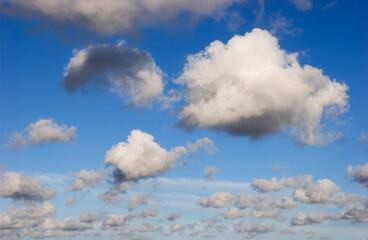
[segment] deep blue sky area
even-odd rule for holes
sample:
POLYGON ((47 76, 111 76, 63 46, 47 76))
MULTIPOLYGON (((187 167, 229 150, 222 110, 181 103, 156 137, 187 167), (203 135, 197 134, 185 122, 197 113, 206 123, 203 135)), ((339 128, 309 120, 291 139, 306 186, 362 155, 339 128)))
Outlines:
MULTIPOLYGON (((31 174, 34 178, 43 180, 48 188, 56 189, 56 195, 48 200, 55 206, 56 214, 53 221, 61 221, 65 217, 80 217, 76 213, 93 209, 99 217, 87 227, 73 232, 62 228, 62 222, 57 223, 51 239, 64 235, 68 239, 90 239, 95 233, 118 238, 121 231, 125 240, 141 235, 152 239, 202 239, 207 235, 219 239, 238 239, 250 237, 257 239, 305 239, 312 235, 316 239, 365 239, 367 232, 368 147, 366 137, 368 133, 368 28, 368 1, 329 0, 319 1, 298 0, 282 1, 229 1, 229 5, 218 4, 217 11, 198 10, 194 5, 209 4, 206 0, 185 4, 177 0, 167 3, 168 10, 151 13, 144 1, 137 1, 138 9, 127 11, 121 6, 115 6, 116 10, 135 17, 130 24, 123 13, 116 19, 111 15, 103 16, 118 26, 114 31, 100 33, 97 23, 108 29, 109 25, 101 20, 92 0, 86 6, 90 7, 93 24, 88 26, 89 18, 69 6, 70 1, 49 6, 43 1, 30 0, 30 6, 18 0, 0 0, 0 78, 0 166, 3 188, 0 192, 2 203, 0 219, 10 213, 7 207, 15 206, 18 210, 31 204, 41 205, 42 201, 30 202, 25 198, 17 199, 25 190, 19 187, 14 191, 6 173, 31 174), (224 125, 212 127, 196 125, 191 131, 179 127, 178 122, 191 100, 189 94, 195 92, 188 84, 178 84, 178 79, 189 72, 189 56, 209 49, 208 45, 217 40, 225 44, 236 35, 250 34, 254 28, 263 29, 276 38, 281 49, 288 53, 297 53, 300 66, 309 65, 319 69, 334 82, 348 85, 346 111, 329 119, 322 118, 317 124, 323 133, 332 132, 340 134, 334 140, 321 144, 300 144, 292 137, 295 130, 306 131, 302 126, 285 123, 273 133, 255 139, 246 134, 236 136, 228 133, 224 125), (97 85, 89 84, 72 93, 67 91, 63 82, 72 71, 66 67, 78 53, 103 46, 117 47, 120 41, 125 41, 126 48, 149 53, 154 63, 162 72, 163 91, 154 100, 144 106, 131 106, 127 100, 112 92, 113 68, 98 73, 95 66, 84 71, 88 74, 103 82, 97 85), (110 191, 116 184, 111 179, 111 169, 117 169, 126 174, 117 161, 134 161, 134 156, 125 152, 109 159, 107 152, 116 144, 126 142, 133 128, 154 136, 154 141, 168 152, 178 146, 188 147, 188 143, 207 137, 217 147, 210 155, 201 150, 186 154, 175 160, 174 165, 154 174, 132 180, 136 184, 125 193, 121 192, 115 197, 120 198, 118 205, 100 201, 99 194, 110 191), (240 191, 252 194, 269 194, 250 184, 256 179, 265 179, 302 176, 313 175, 311 194, 330 191, 318 189, 325 179, 340 187, 329 200, 309 203, 293 195, 297 186, 269 192, 272 199, 286 195, 300 204, 300 209, 266 209, 280 212, 276 217, 256 217, 252 212, 258 207, 250 208, 247 217, 227 219, 222 215, 231 205, 217 207, 205 206, 196 198, 209 196, 217 192, 229 192, 235 196, 240 191), (125 209, 128 199, 136 194, 151 194, 148 203, 135 209, 151 208, 159 211, 157 218, 127 221, 116 228, 104 229, 107 214, 127 214, 132 212, 125 209), (27 126, 43 119, 53 119, 55 124, 76 127, 76 135, 69 141, 46 137, 38 142, 32 141, 27 126), (105 169, 103 180, 78 191, 64 191, 79 171, 105 169), (323 214, 316 220, 311 216, 302 225, 294 222, 296 214, 326 213, 337 214, 355 207, 362 216, 350 219, 323 214), (169 109, 163 109, 160 97, 169 95, 170 88, 180 93, 182 98, 169 109), (215 223, 227 225, 224 231, 207 227, 199 219, 208 219, 217 215, 221 220, 215 223), (336 203, 339 194, 360 195, 359 200, 350 201, 342 207, 336 203), (133 231, 133 224, 153 223, 155 231, 133 231), (15 133, 22 133, 25 143, 15 146, 10 142, 15 133), (199 187, 204 184, 202 196, 184 184, 184 179, 199 187), (204 175, 204 168, 216 166, 215 177, 208 180, 204 175), (181 217, 173 221, 163 220, 172 211, 182 212, 181 217), (250 225, 259 223, 266 224, 265 230, 251 230, 250 225), (77 202, 67 208, 65 201, 73 195, 77 202), (167 179, 178 182, 174 193, 170 192, 171 186, 167 179), (349 165, 356 171, 350 174, 346 171, 349 165), (238 230, 241 223, 250 227, 238 230), (128 24, 134 33, 125 29, 128 24), (47 15, 42 9, 51 9, 47 15), (196 235, 190 236, 191 231, 197 231, 196 235), (221 184, 229 186, 225 191, 221 184), (284 229, 292 229, 286 235, 284 229), (195 227, 190 228, 190 223, 195 223, 195 227), (86 199, 90 202, 83 206, 86 199)), ((21 232, 27 230, 26 239, 36 238, 35 230, 42 231, 42 219, 33 226, 17 227, 8 234, 6 224, 0 230, 5 239, 19 238, 21 232)), ((129 85, 124 78, 126 69, 122 66, 114 69, 120 73, 116 80, 129 85)), ((219 108, 212 109, 219 118, 226 115, 219 108)), ((114 1, 107 1, 102 13, 109 10, 114 1)), ((87 65, 99 60, 90 58, 83 63, 87 65)), ((209 77, 217 71, 216 67, 207 71, 209 77)), ((291 103, 297 108, 299 99, 290 99, 291 103)), ((208 81, 202 75, 192 81, 208 81)), ((280 77, 276 75, 268 81, 279 81, 280 77)), ((264 87, 259 91, 278 92, 264 87)), ((312 76, 305 84, 316 81, 312 76)), ((253 51, 243 53, 249 58, 253 51)), ((133 169, 141 168, 138 161, 133 169)), ((209 82, 208 91, 214 87, 209 82)), ((141 161, 149 161, 151 155, 141 161)), ((240 87, 228 85, 224 88, 240 87)), ((83 71, 76 67, 73 71, 83 71)), ((292 88, 286 85, 280 88, 292 88)))

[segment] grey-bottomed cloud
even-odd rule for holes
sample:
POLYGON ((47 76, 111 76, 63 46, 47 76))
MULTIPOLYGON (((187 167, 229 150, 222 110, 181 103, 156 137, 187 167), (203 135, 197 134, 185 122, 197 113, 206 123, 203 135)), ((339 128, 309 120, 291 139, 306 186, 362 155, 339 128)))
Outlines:
POLYGON ((74 55, 70 60, 65 69, 62 82, 62 86, 69 92, 74 92, 81 89, 85 89, 88 85, 93 84, 98 88, 106 87, 109 91, 126 100, 127 104, 134 106, 143 106, 148 105, 163 92, 163 85, 162 78, 164 74, 156 65, 153 59, 149 53, 132 47, 127 45, 124 41, 120 41, 116 45, 112 44, 91 45, 84 49, 74 51, 74 55))
POLYGON ((176 81, 186 86, 185 103, 178 116, 178 126, 185 129, 206 128, 218 131, 224 131, 232 135, 247 136, 255 139, 280 132, 289 129, 293 140, 302 145, 322 145, 332 141, 341 136, 340 132, 333 130, 325 130, 320 123, 322 119, 329 119, 346 111, 348 107, 347 98, 348 86, 331 79, 320 69, 307 65, 301 66, 297 58, 298 53, 288 53, 279 46, 278 39, 270 34, 267 30, 255 29, 243 36, 236 35, 225 44, 220 41, 214 41, 202 51, 196 54, 188 56, 182 75, 176 81))

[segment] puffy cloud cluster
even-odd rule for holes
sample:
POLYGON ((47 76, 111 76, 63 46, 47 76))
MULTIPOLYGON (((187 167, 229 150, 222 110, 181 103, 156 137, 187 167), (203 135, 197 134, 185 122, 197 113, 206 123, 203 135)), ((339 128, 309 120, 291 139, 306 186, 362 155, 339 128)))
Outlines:
POLYGON ((366 198, 365 198, 357 204, 350 208, 341 212, 341 213, 331 216, 331 219, 336 220, 344 219, 345 220, 349 220, 354 223, 364 223, 368 222, 368 199, 366 198))
POLYGON ((347 174, 349 178, 350 177, 355 181, 359 183, 359 184, 363 186, 368 187, 368 163, 364 164, 366 165, 359 165, 355 167, 351 166, 348 166, 347 170, 347 174))
POLYGON ((0 3, 5 12, 10 14, 45 19, 47 22, 68 23, 70 22, 79 27, 95 32, 106 35, 121 33, 130 34, 135 33, 140 27, 164 25, 168 25, 178 20, 184 14, 188 14, 192 23, 201 17, 210 16, 216 16, 232 4, 241 0, 188 0, 184 1, 178 0, 137 0, 133 1, 127 0, 104 0, 106 1, 92 0, 88 1, 82 0, 55 0, 51 1, 45 0, 2 0, 0 3))
POLYGON ((246 213, 239 210, 239 208, 235 207, 230 207, 227 212, 220 213, 222 214, 222 216, 226 219, 231 219, 242 218, 246 217, 247 214, 246 213))
POLYGON ((245 225, 243 224, 245 223, 241 222, 234 227, 234 231, 240 233, 246 232, 251 233, 258 233, 256 234, 262 233, 266 233, 271 232, 275 230, 275 225, 271 224, 257 223, 253 223, 249 225, 245 225))
POLYGON ((13 207, 11 207, 5 212, 0 215, 0 230, 11 230, 32 227, 40 223, 46 219, 46 218, 51 216, 55 214, 55 210, 54 206, 47 202, 44 202, 38 207, 31 205, 27 205, 21 209, 17 209, 13 207))
POLYGON ((65 124, 59 125, 52 119, 41 119, 36 122, 31 123, 27 126, 23 132, 13 132, 7 145, 11 147, 18 147, 34 145, 41 145, 48 142, 63 142, 68 144, 72 143, 76 135, 76 128, 72 126, 68 128, 65 124))
POLYGON ((335 184, 335 183, 328 179, 324 179, 313 182, 312 180, 313 176, 301 176, 296 178, 296 186, 294 190, 293 195, 294 199, 307 203, 328 203, 332 202, 334 194, 338 192, 341 188, 335 184))
POLYGON ((10 198, 16 201, 23 200, 28 201, 32 201, 41 202, 53 198, 55 194, 55 191, 45 187, 43 182, 28 175, 24 175, 14 172, 9 171, 1 173, 0 177, 0 197, 5 198, 10 198))
POLYGON ((177 81, 186 86, 186 102, 179 114, 179 126, 186 129, 201 127, 227 132, 233 135, 243 135, 257 138, 279 132, 287 128, 291 129, 291 133, 294 140, 301 144, 320 145, 333 140, 341 134, 332 132, 324 133, 320 123, 323 118, 344 112, 347 108, 347 102, 348 96, 346 92, 348 88, 345 84, 337 82, 322 74, 322 70, 307 65, 301 66, 297 59, 297 54, 289 54, 278 45, 278 40, 265 30, 253 29, 251 33, 247 33, 243 36, 235 36, 225 44, 219 41, 214 41, 203 51, 188 57, 188 61, 182 74, 177 81))
POLYGON ((286 189, 292 187, 294 184, 294 180, 292 177, 286 178, 281 178, 278 182, 277 179, 274 177, 270 179, 272 180, 261 179, 257 179, 252 183, 252 187, 261 192, 276 191, 278 191, 286 189))
POLYGON ((98 218, 95 212, 94 211, 90 211, 88 212, 81 212, 80 215, 80 221, 82 222, 91 223, 97 220, 98 220, 98 218))
POLYGON ((65 69, 62 84, 67 91, 74 92, 79 89, 86 88, 88 84, 93 84, 99 87, 107 86, 111 92, 115 93, 118 97, 125 98, 129 105, 138 106, 142 106, 150 104, 153 100, 161 94, 163 90, 163 84, 162 80, 163 74, 157 66, 148 52, 139 50, 129 46, 123 41, 121 41, 115 45, 111 44, 93 45, 81 50, 75 51, 73 56, 65 69))
POLYGON ((96 171, 92 170, 88 171, 86 170, 82 170, 78 172, 73 175, 77 178, 76 179, 71 186, 66 189, 68 191, 75 191, 84 189, 86 187, 91 187, 95 186, 102 180, 104 173, 104 171, 102 170, 96 171))
POLYGON ((307 215, 303 213, 297 213, 293 218, 291 222, 291 225, 306 225, 319 223, 323 222, 323 220, 328 216, 324 213, 312 213, 308 215, 307 215))
POLYGON ((197 204, 204 207, 220 208, 225 206, 229 204, 234 201, 236 197, 233 195, 227 192, 217 192, 219 193, 214 193, 214 194, 208 197, 203 197, 199 199, 198 198, 197 204))
MULTIPOLYGON (((271 180, 261 179, 257 179, 251 184, 255 189, 261 192, 274 191, 278 191, 290 188, 294 188, 293 194, 293 198, 296 200, 311 204, 316 203, 329 203, 333 202, 333 196, 341 189, 334 182, 328 179, 323 179, 313 182, 313 176, 307 175, 295 177, 295 179, 291 177, 287 178, 281 178, 278 182, 276 178, 272 178, 271 180)), ((280 201, 278 204, 282 204, 280 201)), ((286 202, 283 204, 287 204, 286 202)))

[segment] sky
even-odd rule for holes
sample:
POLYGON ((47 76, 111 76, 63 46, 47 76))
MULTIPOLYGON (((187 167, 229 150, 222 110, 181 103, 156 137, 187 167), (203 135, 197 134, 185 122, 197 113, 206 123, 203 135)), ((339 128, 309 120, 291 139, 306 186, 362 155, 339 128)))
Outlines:
POLYGON ((126 239, 130 240, 163 239, 316 239, 357 240, 368 239, 368 114, 366 104, 368 100, 368 53, 367 2, 342 0, 186 0, 26 0, 0 0, 0 239, 126 239))

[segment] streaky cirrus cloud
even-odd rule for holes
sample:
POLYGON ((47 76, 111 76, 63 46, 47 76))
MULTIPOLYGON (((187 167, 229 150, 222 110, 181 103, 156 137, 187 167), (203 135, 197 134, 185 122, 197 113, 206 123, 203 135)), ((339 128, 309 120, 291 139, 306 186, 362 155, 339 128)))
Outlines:
POLYGON ((314 0, 289 0, 289 2, 291 2, 298 10, 305 11, 312 9, 313 1, 314 0))
POLYGON ((9 142, 8 141, 7 146, 14 147, 25 147, 33 145, 41 145, 48 142, 61 142, 69 144, 73 142, 76 136, 76 129, 74 126, 68 127, 64 124, 60 125, 57 124, 54 119, 41 119, 37 121, 32 123, 31 123, 21 132, 14 132, 11 134, 9 142))
POLYGON ((62 86, 69 92, 74 92, 80 89, 84 89, 89 85, 94 84, 97 88, 108 88, 110 92, 114 93, 117 97, 122 98, 130 105, 135 106, 143 106, 148 105, 154 101, 163 91, 163 83, 162 79, 164 75, 160 69, 156 65, 153 59, 149 53, 127 45, 124 41, 120 41, 116 45, 112 44, 91 45, 84 49, 74 51, 74 55, 70 60, 65 69, 62 82, 62 86))
POLYGON ((366 165, 359 165, 354 167, 350 165, 348 167, 346 171, 347 172, 347 176, 351 178, 355 181, 359 183, 361 185, 365 187, 368 187, 368 163, 364 164, 366 165))
POLYGON ((40 202, 52 199, 55 195, 55 190, 50 189, 44 186, 44 183, 40 180, 36 179, 29 175, 25 175, 15 172, 8 171, 1 173, 0 177, 0 197, 5 198, 10 198, 15 201, 27 201, 40 202))
POLYGON ((119 33, 130 34, 135 34, 142 28, 149 26, 167 26, 180 21, 184 13, 190 17, 186 21, 187 25, 196 23, 202 17, 216 17, 226 10, 229 6, 243 0, 188 0, 184 1, 178 0, 137 0, 133 1, 127 0, 107 0, 103 1, 95 0, 88 1, 84 0, 55 0, 51 1, 45 0, 30 0, 26 1, 20 0, 1 0, 0 2, 4 12, 14 16, 26 17, 40 19, 47 23, 52 22, 62 24, 72 23, 75 26, 94 32, 105 35, 110 35, 119 33))
POLYGON ((307 145, 322 145, 334 140, 342 134, 338 132, 323 130, 321 123, 321 119, 329 119, 346 111, 348 107, 347 98, 348 86, 331 79, 323 74, 322 70, 309 65, 301 66, 297 59, 298 53, 288 53, 279 46, 277 38, 271 35, 267 30, 255 29, 243 36, 236 35, 225 44, 219 41, 214 41, 202 51, 196 54, 188 56, 184 71, 176 81, 186 86, 186 101, 178 116, 178 126, 185 129, 192 129, 200 127, 226 132, 232 135, 248 136, 254 139, 280 132, 286 129, 290 129, 293 140, 300 144, 307 145))

